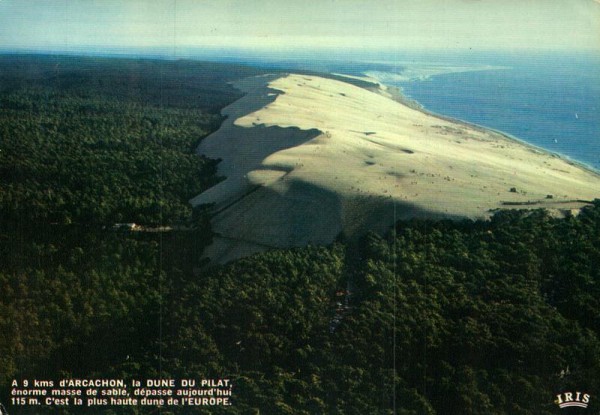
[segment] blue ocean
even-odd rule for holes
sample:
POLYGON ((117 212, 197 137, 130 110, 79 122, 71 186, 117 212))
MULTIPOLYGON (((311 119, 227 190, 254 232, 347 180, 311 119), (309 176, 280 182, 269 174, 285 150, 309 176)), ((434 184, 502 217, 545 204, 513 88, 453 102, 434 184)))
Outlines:
POLYGON ((600 57, 581 54, 567 54, 555 55, 533 54, 529 56, 481 56, 477 59, 443 59, 397 64, 393 72, 371 71, 370 74, 380 78, 383 82, 400 87, 405 95, 421 104, 427 110, 498 130, 537 146, 600 170, 600 57))

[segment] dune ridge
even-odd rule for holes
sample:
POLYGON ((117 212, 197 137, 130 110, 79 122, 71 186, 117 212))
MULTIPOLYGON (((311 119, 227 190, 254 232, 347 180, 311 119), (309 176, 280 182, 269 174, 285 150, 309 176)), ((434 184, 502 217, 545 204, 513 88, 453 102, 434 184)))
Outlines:
POLYGON ((228 117, 219 130, 202 141, 196 152, 222 160, 218 167, 225 180, 191 200, 192 205, 213 204, 212 227, 218 236, 205 255, 221 263, 267 249, 329 243, 341 234, 353 239, 368 230, 384 231, 397 220, 414 217, 433 218, 487 218, 497 209, 546 207, 557 212, 572 212, 600 195, 600 175, 556 156, 507 137, 499 133, 420 111, 393 100, 384 89, 377 93, 337 80, 298 74, 279 74, 247 78, 234 84, 247 95, 222 110, 228 117))

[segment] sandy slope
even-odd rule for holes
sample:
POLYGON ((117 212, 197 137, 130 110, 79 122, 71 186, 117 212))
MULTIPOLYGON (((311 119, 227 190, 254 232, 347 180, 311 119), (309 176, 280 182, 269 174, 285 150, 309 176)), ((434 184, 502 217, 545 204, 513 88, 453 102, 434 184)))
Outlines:
POLYGON ((266 76, 242 80, 236 86, 248 94, 223 110, 228 118, 221 128, 202 142, 197 151, 213 158, 222 158, 218 173, 228 178, 192 200, 192 204, 214 203, 213 228, 220 236, 206 254, 218 262, 223 262, 271 247, 301 246, 310 243, 329 243, 342 232, 352 239, 367 229, 384 230, 397 219, 412 217, 456 217, 485 218, 498 208, 524 207, 510 203, 530 203, 526 207, 545 207, 566 210, 581 207, 572 200, 591 200, 600 196, 600 176, 555 156, 495 133, 461 123, 447 121, 405 106, 385 96, 342 82, 313 76, 293 75, 266 76))

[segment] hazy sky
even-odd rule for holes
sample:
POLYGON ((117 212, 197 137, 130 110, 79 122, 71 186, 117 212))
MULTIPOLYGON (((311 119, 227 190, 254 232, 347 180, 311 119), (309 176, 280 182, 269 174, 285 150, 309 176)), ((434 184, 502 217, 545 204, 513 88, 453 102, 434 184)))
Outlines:
POLYGON ((262 48, 276 50, 304 47, 428 49, 432 48, 489 49, 591 49, 600 52, 600 0, 79 0, 0 0, 0 48, 26 48, 64 50, 84 48, 166 46, 174 49, 195 46, 262 48))

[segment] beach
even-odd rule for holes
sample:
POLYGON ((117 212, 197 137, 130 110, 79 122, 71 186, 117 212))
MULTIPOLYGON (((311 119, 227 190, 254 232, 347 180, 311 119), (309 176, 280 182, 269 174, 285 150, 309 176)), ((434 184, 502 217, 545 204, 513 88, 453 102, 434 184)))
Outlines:
POLYGON ((203 140, 197 150, 200 154, 220 159, 219 173, 227 179, 191 200, 193 205, 212 204, 212 227, 217 236, 206 255, 218 262, 224 262, 266 249, 330 243, 341 235, 353 239, 370 230, 384 232, 398 219, 421 218, 486 219, 499 209, 522 208, 546 208, 557 215, 574 213, 588 202, 600 196, 600 175, 560 157, 493 131, 425 112, 397 101, 384 89, 374 92, 338 80, 299 74, 278 75, 245 78, 234 85, 247 95, 222 110, 227 118, 219 130, 203 140))

